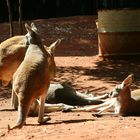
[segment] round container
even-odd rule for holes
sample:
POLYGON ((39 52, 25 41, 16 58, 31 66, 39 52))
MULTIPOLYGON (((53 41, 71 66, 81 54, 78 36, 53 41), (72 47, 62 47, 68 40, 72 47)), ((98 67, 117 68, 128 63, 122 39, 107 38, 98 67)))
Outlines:
POLYGON ((98 40, 99 56, 104 56, 102 57, 109 56, 113 56, 132 55, 140 55, 140 9, 124 8, 126 9, 106 9, 98 10, 98 23, 95 25, 98 25, 98 40))

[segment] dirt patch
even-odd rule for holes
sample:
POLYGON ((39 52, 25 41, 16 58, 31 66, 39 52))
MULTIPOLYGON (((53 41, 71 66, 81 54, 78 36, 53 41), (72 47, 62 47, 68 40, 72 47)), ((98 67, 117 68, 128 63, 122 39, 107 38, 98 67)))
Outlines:
MULTIPOLYGON (((140 88, 140 77, 139 73, 140 69, 140 62, 138 59, 118 60, 108 60, 104 61, 97 57, 98 52, 97 41, 97 32, 94 20, 96 19, 96 16, 83 16, 81 17, 74 17, 53 19, 43 20, 43 19, 34 21, 39 28, 45 44, 48 45, 57 39, 63 37, 65 38, 61 45, 57 49, 55 58, 57 66, 57 74, 53 82, 59 82, 66 81, 71 82, 72 86, 76 89, 84 92, 88 90, 90 92, 97 95, 102 94, 111 89, 118 83, 120 83, 129 73, 134 73, 135 77, 134 84, 132 85, 132 89, 140 88)), ((138 117, 105 116, 97 118, 97 117, 92 115, 92 112, 87 113, 83 112, 69 113, 56 112, 47 114, 52 118, 47 124, 43 125, 39 125, 37 122, 37 117, 30 118, 32 117, 27 118, 27 124, 20 130, 14 130, 7 134, 7 124, 14 125, 16 122, 17 116, 17 112, 12 109, 10 104, 11 88, 0 87, 0 139, 7 140, 18 140, 29 139, 56 140, 54 139, 63 140, 69 140, 73 139, 84 140, 91 140, 95 139, 98 140, 102 139, 109 140, 119 139, 126 140, 139 139, 140 127, 140 118, 138 117)), ((8 38, 8 23, 1 23, 0 26, 0 42, 8 38)), ((18 28, 16 28, 14 33, 18 34, 18 28)), ((15 27, 18 25, 15 23, 15 27)))

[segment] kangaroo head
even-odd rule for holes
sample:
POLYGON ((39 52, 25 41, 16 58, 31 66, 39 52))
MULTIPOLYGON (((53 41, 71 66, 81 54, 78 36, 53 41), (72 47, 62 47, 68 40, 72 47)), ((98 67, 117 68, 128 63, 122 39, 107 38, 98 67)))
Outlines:
POLYGON ((56 48, 61 42, 64 38, 62 38, 57 40, 53 43, 49 46, 50 47, 45 46, 46 51, 52 56, 56 55, 55 54, 55 50, 56 48))
POLYGON ((40 37, 38 33, 38 31, 34 23, 33 24, 32 22, 30 27, 26 22, 25 27, 27 31, 27 34, 25 36, 26 40, 26 44, 29 44, 27 45, 32 44, 41 44, 42 42, 40 37))
POLYGON ((54 67, 56 67, 54 59, 55 51, 56 47, 60 44, 63 39, 59 39, 56 41, 48 47, 46 46, 45 45, 45 49, 48 53, 49 54, 48 61, 49 68, 51 72, 51 76, 50 74, 51 80, 53 78, 56 72, 56 68, 54 67))
POLYGON ((127 87, 128 89, 131 85, 133 81, 133 74, 131 74, 126 78, 125 78, 123 82, 115 87, 113 90, 108 93, 108 96, 111 97, 116 97, 120 95, 122 92, 123 94, 126 89, 127 87))

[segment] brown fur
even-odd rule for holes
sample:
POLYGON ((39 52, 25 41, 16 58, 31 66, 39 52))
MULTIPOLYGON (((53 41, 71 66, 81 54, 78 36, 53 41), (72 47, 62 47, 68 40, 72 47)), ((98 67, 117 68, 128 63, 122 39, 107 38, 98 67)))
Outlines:
MULTIPOLYGON (((0 80, 2 80, 2 84, 5 86, 7 86, 11 80, 13 75, 23 60, 29 43, 26 39, 25 36, 15 36, 3 41, 0 45, 0 80), (26 43, 27 41, 27 45, 26 43)), ((62 39, 58 39, 57 41, 53 43, 48 47, 46 46, 44 46, 46 50, 50 51, 49 50, 49 48, 54 47, 52 46, 57 46, 61 43, 62 39)), ((12 95, 12 101, 11 103, 14 108, 17 109, 18 104, 16 100, 17 100, 15 95, 13 93, 12 95)))
MULTIPOLYGON (((0 80, 2 80, 2 84, 5 86, 7 86, 11 80, 14 73, 23 60, 29 43, 26 39, 25 36, 15 36, 13 37, 12 37, 4 41, 0 44, 0 80)), ((58 40, 50 45, 50 47, 53 46, 58 46, 62 40, 63 39, 58 39, 58 40)), ((49 47, 45 46, 45 49, 49 49, 49 47)))
POLYGON ((0 80, 2 80, 2 84, 5 86, 8 85, 9 82, 12 78, 13 74, 24 58, 26 50, 26 46, 24 42, 25 42, 24 39, 25 41, 25 36, 17 36, 10 38, 6 40, 0 44, 0 80))
POLYGON ((35 99, 39 97, 40 99, 39 116, 38 123, 42 123, 48 120, 48 118, 43 118, 44 114, 44 106, 45 100, 47 93, 48 88, 51 80, 55 74, 55 66, 54 57, 52 54, 53 48, 49 48, 49 51, 46 51, 43 45, 39 36, 36 32, 36 29, 34 25, 32 25, 32 29, 27 23, 25 26, 29 34, 28 36, 29 40, 31 36, 31 43, 29 46, 24 59, 21 64, 18 68, 13 77, 13 92, 18 96, 18 100, 19 104, 18 111, 19 115, 18 116, 18 121, 16 125, 13 127, 11 129, 9 125, 9 130, 17 128, 21 128, 24 124, 29 110, 31 104, 35 99))
MULTIPOLYGON (((46 51, 48 51, 48 53, 50 53, 51 55, 55 55, 53 54, 54 52, 53 48, 57 47, 61 42, 63 40, 63 38, 57 40, 48 47, 47 46, 44 46, 46 51)), ((17 109, 18 106, 18 99, 17 99, 17 96, 12 92, 11 104, 14 107, 14 109, 17 109)), ((52 65, 52 62, 50 61, 50 59, 48 61, 50 66, 49 67, 50 69, 52 68, 50 67, 52 65)), ((52 75, 51 77, 55 76, 53 75, 53 73, 51 73, 52 75)), ((15 59, 14 61, 19 61, 15 59)), ((15 68, 15 72, 18 67, 17 68, 15 68)), ((8 66, 5 68, 8 69, 8 66)), ((51 70, 50 70, 51 71, 51 70)), ((10 71, 9 71, 10 72, 10 71)), ((55 73, 55 72, 54 73, 55 73)))

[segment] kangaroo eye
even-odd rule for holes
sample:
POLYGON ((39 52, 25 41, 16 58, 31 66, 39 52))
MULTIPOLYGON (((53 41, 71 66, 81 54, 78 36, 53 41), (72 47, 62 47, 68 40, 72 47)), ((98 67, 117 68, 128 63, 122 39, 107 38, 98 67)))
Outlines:
POLYGON ((113 95, 113 91, 112 91, 107 95, 110 97, 114 96, 113 95))
POLYGON ((117 90, 116 88, 116 92, 118 92, 118 93, 122 90, 118 88, 117 90))

